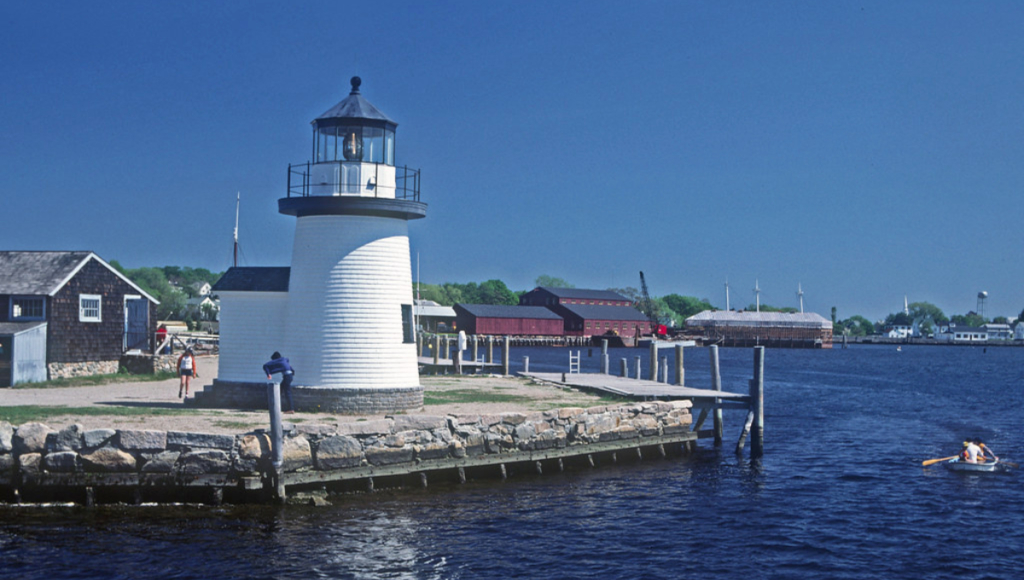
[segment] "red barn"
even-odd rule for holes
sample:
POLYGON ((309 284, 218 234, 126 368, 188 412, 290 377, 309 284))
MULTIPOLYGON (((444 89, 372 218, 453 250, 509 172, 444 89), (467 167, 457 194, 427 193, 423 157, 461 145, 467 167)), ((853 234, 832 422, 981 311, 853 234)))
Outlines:
POLYGON ((455 304, 454 308, 456 315, 456 326, 469 334, 535 336, 561 336, 563 332, 563 319, 549 309, 539 306, 520 306, 465 304, 455 304))

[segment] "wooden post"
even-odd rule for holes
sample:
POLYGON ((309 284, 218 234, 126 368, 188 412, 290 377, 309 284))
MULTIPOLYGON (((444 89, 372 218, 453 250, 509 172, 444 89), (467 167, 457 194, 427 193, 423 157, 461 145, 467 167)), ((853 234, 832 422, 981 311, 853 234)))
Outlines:
POLYGON ((602 339, 601 348, 601 357, 602 373, 608 376, 609 372, 609 364, 608 343, 608 339, 602 339))
POLYGON ((435 366, 439 364, 440 350, 440 335, 434 335, 434 346, 433 361, 435 366))
POLYGON ((535 464, 535 468, 538 475, 544 474, 543 473, 542 465, 540 461, 536 461, 535 464))
POLYGON ((419 474, 421 486, 423 488, 427 488, 428 486, 428 478, 426 473, 424 472, 420 472, 419 474))
POLYGON ((620 375, 623 379, 628 377, 628 362, 626 358, 622 358, 621 361, 620 375))
POLYGON ((510 375, 510 350, 511 336, 505 336, 502 350, 503 366, 503 375, 506 376, 510 375))
POLYGON ((461 467, 458 467, 458 471, 459 483, 463 485, 466 481, 466 476, 464 467, 459 466, 461 467))
POLYGON ((475 363, 479 361, 478 355, 479 345, 478 336, 474 335, 472 338, 472 344, 473 362, 475 363))
POLYGON ((741 454, 748 434, 750 432, 754 417, 754 412, 751 410, 748 414, 744 425, 737 443, 736 450, 737 455, 741 454))
POLYGON ((684 354, 682 345, 675 345, 675 352, 676 356, 675 360, 676 382, 677 386, 684 386, 684 354))
MULTIPOLYGON (((709 351, 711 366, 711 379, 712 383, 711 388, 716 391, 721 392, 722 388, 719 361, 718 345, 710 345, 709 351)), ((713 418, 714 440, 714 445, 717 447, 722 445, 723 437, 723 416, 721 408, 718 406, 722 399, 715 398, 715 407, 713 418)))
POLYGON ((651 381, 657 381, 658 373, 658 349, 656 340, 653 335, 649 349, 649 376, 651 381))
POLYGON ((272 450, 272 463, 275 501, 283 504, 286 500, 285 487, 282 480, 283 450, 283 429, 281 409, 281 401, 280 384, 276 382, 267 382, 269 408, 271 428, 272 450))
POLYGON ((523 369, 524 374, 528 374, 529 372, 529 357, 524 355, 523 360, 523 365, 524 371, 523 369))
POLYGON ((636 376, 636 380, 641 380, 641 357, 636 355, 635 360, 636 376))
POLYGON ((659 368, 661 373, 659 382, 667 384, 668 382, 668 361, 667 357, 661 357, 661 363, 659 368))
POLYGON ((499 467, 500 467, 500 475, 503 480, 507 478, 507 472, 505 464, 501 463, 499 467))
POLYGON ((488 364, 493 364, 494 361, 493 356, 493 349, 494 345, 493 336, 487 336, 487 350, 488 348, 487 356, 487 360, 486 358, 488 364))
POLYGON ((750 391, 752 410, 754 415, 751 436, 751 458, 763 457, 764 433, 763 398, 764 390, 764 346, 759 346, 754 348, 754 377, 750 384, 750 391))

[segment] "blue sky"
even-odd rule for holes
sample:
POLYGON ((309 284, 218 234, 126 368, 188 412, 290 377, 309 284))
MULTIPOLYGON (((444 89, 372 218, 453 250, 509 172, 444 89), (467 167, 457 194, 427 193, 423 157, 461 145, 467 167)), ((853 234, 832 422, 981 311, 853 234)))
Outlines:
POLYGON ((0 248, 30 250, 91 250, 128 267, 178 265, 223 270, 230 266, 236 191, 242 195, 240 235, 245 265, 288 265, 295 219, 276 212, 276 200, 285 194, 287 164, 308 161, 311 143, 310 121, 348 95, 350 76, 362 76, 362 95, 398 122, 397 163, 422 169, 422 198, 429 206, 427 219, 409 223, 414 266, 425 283, 503 280, 513 290, 529 289, 542 273, 563 278, 580 288, 637 287, 642 269, 653 295, 690 294, 724 307, 724 282, 730 281, 732 307, 753 303, 756 279, 763 303, 793 307, 801 283, 807 310, 880 319, 909 301, 930 301, 951 315, 975 309, 978 291, 990 292, 985 314, 1016 316, 1024 306, 1024 229, 1020 224, 1024 131, 1024 5, 1010 2, 586 2, 45 2, 0 4, 0 188, 4 204, 0 248))

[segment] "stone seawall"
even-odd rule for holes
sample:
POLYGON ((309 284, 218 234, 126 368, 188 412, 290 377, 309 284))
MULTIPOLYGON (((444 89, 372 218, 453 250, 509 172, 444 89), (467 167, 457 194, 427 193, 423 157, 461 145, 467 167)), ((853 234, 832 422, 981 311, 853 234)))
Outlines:
MULTIPOLYGON (((327 412, 354 415, 372 415, 396 413, 423 408, 424 389, 420 386, 405 388, 369 388, 313 387, 293 386, 291 394, 296 410, 308 412, 327 412)), ((240 382, 215 379, 201 390, 196 389, 195 398, 189 403, 199 407, 216 408, 253 409, 262 410, 268 408, 267 383, 240 382)))
MULTIPOLYGON (((420 473, 424 480, 426 470, 461 469, 461 465, 502 465, 536 460, 555 450, 560 457, 656 445, 668 440, 685 441, 697 438, 689 429, 692 420, 689 400, 580 408, 565 408, 540 413, 455 416, 399 415, 383 419, 327 425, 286 425, 280 483, 291 488, 364 478, 383 476, 420 473)), ((78 424, 56 430, 41 423, 27 423, 17 427, 0 421, 0 493, 5 501, 73 501, 88 504, 110 501, 171 501, 240 502, 269 500, 275 485, 269 434, 261 430, 236 436, 169 431, 100 429, 84 430, 78 424)))

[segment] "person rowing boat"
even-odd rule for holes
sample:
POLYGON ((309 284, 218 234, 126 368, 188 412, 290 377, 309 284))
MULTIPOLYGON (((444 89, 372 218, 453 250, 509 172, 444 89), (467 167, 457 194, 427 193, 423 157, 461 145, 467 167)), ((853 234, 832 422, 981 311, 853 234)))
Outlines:
POLYGON ((990 448, 985 445, 980 438, 974 438, 973 440, 965 441, 963 450, 960 455, 960 460, 969 463, 983 463, 990 460, 997 463, 999 459, 990 448))

